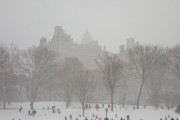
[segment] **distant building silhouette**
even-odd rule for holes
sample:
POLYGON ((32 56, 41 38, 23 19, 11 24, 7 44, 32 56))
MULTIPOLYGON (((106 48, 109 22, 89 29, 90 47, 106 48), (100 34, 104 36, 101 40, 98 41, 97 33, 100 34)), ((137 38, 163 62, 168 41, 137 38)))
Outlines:
MULTIPOLYGON (((61 57, 65 58, 66 57, 77 57, 84 65, 86 67, 90 69, 94 69, 98 67, 97 66, 94 60, 97 56, 99 53, 100 55, 102 51, 100 45, 99 47, 98 41, 93 40, 89 32, 87 30, 85 33, 83 37, 81 45, 74 42, 73 41, 70 35, 66 34, 62 28, 61 26, 56 26, 54 29, 54 34, 48 45, 54 50, 59 53, 61 57)), ((43 37, 40 41, 40 46, 45 44, 46 42, 47 44, 47 40, 43 37)))
MULTIPOLYGON (((47 44, 47 39, 43 37, 40 40, 40 46, 48 46, 55 51, 59 53, 61 58, 70 57, 77 57, 83 64, 86 68, 91 69, 97 69, 97 64, 96 66, 95 60, 100 53, 101 55, 104 51, 108 52, 106 50, 106 46, 103 46, 102 50, 101 47, 98 43, 98 41, 94 40, 93 39, 89 32, 90 31, 86 31, 83 36, 82 38, 82 42, 79 44, 75 43, 72 39, 70 35, 66 34, 61 26, 56 26, 54 29, 54 33, 52 38, 47 44)), ((140 44, 137 41, 136 43, 134 38, 128 38, 126 41, 126 46, 121 44, 119 48, 120 50, 119 54, 122 59, 126 59, 127 50, 132 49, 138 45, 140 44)))
POLYGON ((126 40, 127 50, 131 49, 135 47, 135 39, 133 38, 129 38, 126 40))

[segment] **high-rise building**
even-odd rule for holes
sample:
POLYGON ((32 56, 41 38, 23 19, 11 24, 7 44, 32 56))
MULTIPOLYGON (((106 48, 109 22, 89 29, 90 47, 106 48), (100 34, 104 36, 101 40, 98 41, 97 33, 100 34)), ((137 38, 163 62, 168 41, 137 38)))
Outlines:
POLYGON ((120 54, 123 55, 125 54, 125 45, 120 45, 120 54))
POLYGON ((129 38, 126 40, 127 50, 134 48, 136 46, 135 43, 135 39, 133 38, 129 38))
MULTIPOLYGON (((75 43, 72 39, 71 36, 65 33, 61 26, 56 26, 54 29, 54 34, 50 42, 49 41, 49 46, 54 50, 57 52, 59 52, 61 57, 76 57, 83 63, 85 67, 95 69, 93 68, 97 67, 95 62, 94 60, 102 51, 101 52, 101 48, 98 44, 98 41, 93 40, 89 32, 87 30, 85 33, 82 40, 82 43, 80 44, 75 43)), ((44 38, 40 40, 40 41, 40 45, 42 45, 41 43, 43 43, 45 42, 44 38)))

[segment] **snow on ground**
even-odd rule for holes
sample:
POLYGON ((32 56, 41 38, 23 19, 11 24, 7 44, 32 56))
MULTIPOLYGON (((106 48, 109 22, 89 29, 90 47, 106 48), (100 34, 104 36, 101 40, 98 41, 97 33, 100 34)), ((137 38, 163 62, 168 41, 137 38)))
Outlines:
MULTIPOLYGON (((68 109, 65 109, 65 103, 61 102, 36 102, 35 104, 35 108, 37 112, 37 113, 34 117, 32 116, 28 116, 29 104, 30 103, 10 103, 12 104, 7 106, 8 109, 4 110, 0 109, 0 120, 12 120, 14 117, 14 120, 20 120, 18 119, 25 120, 64 120, 65 118, 65 116, 67 116, 67 120, 70 120, 69 116, 72 114, 72 120, 75 120, 78 116, 78 120, 83 120, 86 118, 84 117, 79 117, 80 113, 82 116, 82 109, 81 109, 79 104, 75 103, 68 109), (61 114, 56 113, 54 114, 53 115, 52 110, 47 110, 48 105, 50 107, 54 105, 61 110, 61 114), (23 109, 22 113, 19 113, 18 109, 21 105, 23 108, 23 109), (43 108, 44 107, 47 109, 43 110, 43 108)), ((113 120, 120 120, 121 117, 126 118, 126 115, 130 115, 130 120, 142 120, 140 119, 147 120, 160 120, 160 118, 164 118, 169 115, 175 118, 175 120, 176 120, 177 117, 180 120, 180 114, 175 113, 174 110, 169 110, 163 109, 156 110, 152 107, 146 107, 146 109, 142 108, 138 110, 134 110, 133 111, 132 106, 129 106, 124 109, 119 109, 121 108, 117 107, 114 109, 114 113, 109 110, 108 111, 108 118, 113 118, 113 120), (116 116, 115 116, 117 113, 117 119, 116 116)), ((92 109, 85 110, 85 115, 88 119, 89 120, 95 120, 95 118, 93 118, 93 114, 99 116, 97 117, 101 117, 101 120, 104 120, 106 113, 104 109, 102 108, 101 108, 98 110, 91 108, 92 109)), ((93 107, 95 106, 93 105, 92 105, 93 107)), ((167 119, 170 120, 170 119, 171 118, 167 119)))

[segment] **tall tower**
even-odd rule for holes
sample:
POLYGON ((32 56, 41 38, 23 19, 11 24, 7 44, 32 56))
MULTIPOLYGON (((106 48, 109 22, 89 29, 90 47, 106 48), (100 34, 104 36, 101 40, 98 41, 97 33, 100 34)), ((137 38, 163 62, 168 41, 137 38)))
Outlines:
POLYGON ((44 37, 43 36, 40 40, 40 45, 42 46, 43 45, 47 45, 47 39, 44 37))
POLYGON ((56 26, 54 29, 54 34, 52 39, 51 40, 51 47, 56 50, 61 51, 67 51, 71 49, 73 44, 73 40, 72 40, 70 35, 66 34, 61 26, 56 26))
POLYGON ((127 50, 131 49, 135 47, 135 39, 133 38, 129 38, 126 40, 127 50))
POLYGON ((120 54, 123 55, 125 54, 125 45, 120 45, 120 54))
POLYGON ((82 45, 84 45, 88 44, 93 41, 91 36, 89 32, 87 31, 86 31, 83 37, 82 41, 82 45))

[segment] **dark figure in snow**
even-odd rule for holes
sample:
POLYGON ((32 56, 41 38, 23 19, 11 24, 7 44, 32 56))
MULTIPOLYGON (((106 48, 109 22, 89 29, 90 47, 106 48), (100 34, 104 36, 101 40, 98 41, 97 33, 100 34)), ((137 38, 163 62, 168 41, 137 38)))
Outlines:
POLYGON ((175 119, 178 120, 178 118, 175 119))
POLYGON ((32 115, 35 116, 36 112, 35 108, 34 110, 33 108, 32 115))
POLYGON ((19 109, 20 114, 22 110, 22 105, 19 109))
POLYGON ((159 119, 162 120, 162 118, 159 119))
POLYGON ((52 110, 53 114, 56 113, 55 109, 53 108, 52 110))
POLYGON ((123 120, 122 116, 120 120, 123 120))
POLYGON ((174 118, 171 118, 171 120, 174 120, 174 118))
POLYGON ((70 113, 70 120, 72 120, 72 115, 70 113))
POLYGON ((91 106, 89 103, 89 108, 90 110, 91 106))
POLYGON ((88 109, 88 104, 85 104, 85 108, 88 109))
POLYGON ((165 120, 167 120, 167 117, 165 117, 165 120))
POLYGON ((127 120, 130 120, 130 115, 128 115, 126 116, 127 120))
POLYGON ((29 110, 28 113, 29 117, 31 114, 31 110, 29 110))
POLYGON ((99 109, 99 105, 97 103, 95 107, 96 109, 97 111, 99 109))
POLYGON ((104 104, 102 104, 102 108, 104 108, 104 104))
POLYGON ((108 105, 108 108, 110 108, 110 105, 108 105))
POLYGON ((86 116, 85 120, 88 120, 86 116))
POLYGON ((144 108, 146 108, 146 105, 144 105, 144 108))
POLYGON ((115 115, 116 119, 117 117, 117 112, 115 115))
POLYGON ((61 113, 60 109, 57 109, 57 111, 60 115, 61 113))
POLYGON ((78 118, 74 119, 77 120, 78 120, 78 118))
POLYGON ((67 117, 65 115, 65 120, 67 120, 67 117))

